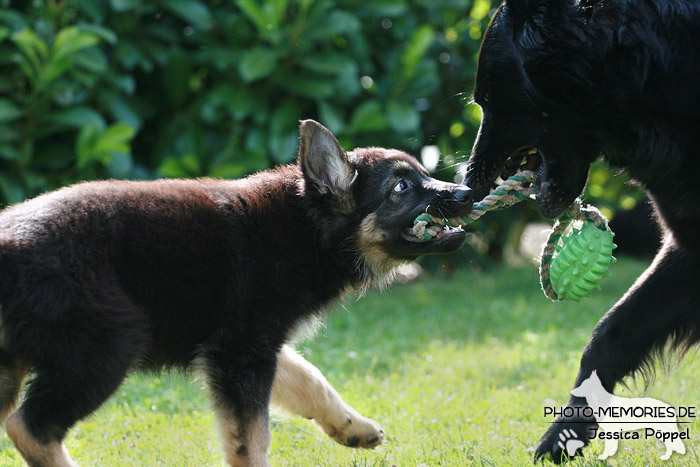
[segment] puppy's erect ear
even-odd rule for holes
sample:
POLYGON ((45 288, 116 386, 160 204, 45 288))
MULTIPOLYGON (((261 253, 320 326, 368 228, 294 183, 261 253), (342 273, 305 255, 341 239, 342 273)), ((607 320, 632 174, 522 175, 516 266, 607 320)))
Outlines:
POLYGON ((300 126, 300 144, 298 160, 306 179, 314 183, 320 193, 330 193, 340 198, 349 193, 356 174, 354 167, 348 160, 347 155, 331 132, 322 125, 313 120, 303 120, 300 126))

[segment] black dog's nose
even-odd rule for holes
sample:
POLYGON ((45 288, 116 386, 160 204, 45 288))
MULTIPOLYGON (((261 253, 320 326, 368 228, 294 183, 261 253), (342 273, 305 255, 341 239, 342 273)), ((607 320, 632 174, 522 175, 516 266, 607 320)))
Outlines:
POLYGON ((455 190, 453 194, 455 200, 466 203, 466 202, 473 201, 473 192, 469 187, 461 186, 455 190))

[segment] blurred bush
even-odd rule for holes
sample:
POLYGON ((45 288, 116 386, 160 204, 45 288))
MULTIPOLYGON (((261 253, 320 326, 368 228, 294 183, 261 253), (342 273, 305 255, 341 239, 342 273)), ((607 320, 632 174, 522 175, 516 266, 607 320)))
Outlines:
POLYGON ((46 190, 82 179, 207 176, 237 177, 294 159, 298 143, 298 119, 317 118, 334 132, 345 146, 378 145, 398 147, 416 153, 423 144, 439 144, 449 167, 467 154, 479 119, 464 105, 472 87, 480 36, 489 19, 490 1, 477 0, 381 0, 363 3, 347 0, 246 0, 224 1, 176 0, 80 0, 18 1, 0 0, 0 203, 12 203, 46 190))
MULTIPOLYGON (((417 155, 425 145, 437 146, 442 156, 435 175, 453 180, 464 167, 480 120, 480 107, 469 104, 480 41, 494 6, 490 0, 233 0, 0 0, 0 205, 17 202, 41 192, 81 180, 101 178, 239 177, 295 158, 298 142, 298 119, 316 118, 332 130, 346 148, 373 145, 401 148, 417 155)), ((532 206, 488 216, 472 240, 473 250, 462 249, 467 257, 499 256, 503 244, 522 221, 536 215, 532 206)))

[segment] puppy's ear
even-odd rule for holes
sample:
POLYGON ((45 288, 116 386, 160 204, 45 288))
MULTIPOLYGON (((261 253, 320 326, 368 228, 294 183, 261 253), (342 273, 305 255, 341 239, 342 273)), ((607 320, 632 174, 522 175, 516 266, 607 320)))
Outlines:
POLYGON ((303 120, 300 126, 300 145, 298 159, 306 180, 314 184, 320 193, 330 193, 340 200, 345 202, 350 198, 350 188, 356 176, 356 172, 353 166, 349 161, 346 153, 332 133, 322 125, 313 120, 303 120))

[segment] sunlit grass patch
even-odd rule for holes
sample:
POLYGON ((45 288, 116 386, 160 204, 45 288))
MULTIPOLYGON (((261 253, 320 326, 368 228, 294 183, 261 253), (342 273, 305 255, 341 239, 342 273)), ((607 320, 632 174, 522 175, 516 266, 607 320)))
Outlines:
MULTIPOLYGON (((480 276, 461 271, 448 278, 430 278, 409 286, 397 286, 385 293, 372 292, 358 301, 351 297, 338 307, 315 339, 298 347, 320 369, 353 407, 382 424, 389 437, 383 446, 373 451, 355 450, 336 445, 309 421, 289 416, 273 416, 271 461, 274 466, 476 466, 519 466, 532 464, 532 450, 549 423, 543 416, 544 405, 565 404, 578 367, 578 360, 596 322, 643 270, 644 264, 624 259, 612 267, 613 277, 603 282, 603 291, 579 303, 550 303, 538 289, 536 270, 503 268, 480 276)), ((213 417, 202 381, 191 375, 134 375, 101 410, 79 425, 69 435, 66 445, 81 466, 145 465, 184 466, 224 465, 213 417)), ((670 376, 660 372, 648 395, 674 405, 695 406, 700 399, 699 357, 693 352, 670 376)), ((663 446, 651 441, 623 441, 610 465, 633 466, 659 465, 663 446)), ((697 437, 700 432, 700 422, 691 423, 686 455, 674 455, 664 466, 699 465, 697 437)), ((0 437, 0 466, 20 466, 22 462, 6 436, 0 437)), ((603 445, 595 440, 585 459, 572 462, 574 466, 606 466, 597 460, 603 445)), ((642 385, 633 386, 622 395, 642 395, 642 385)))

